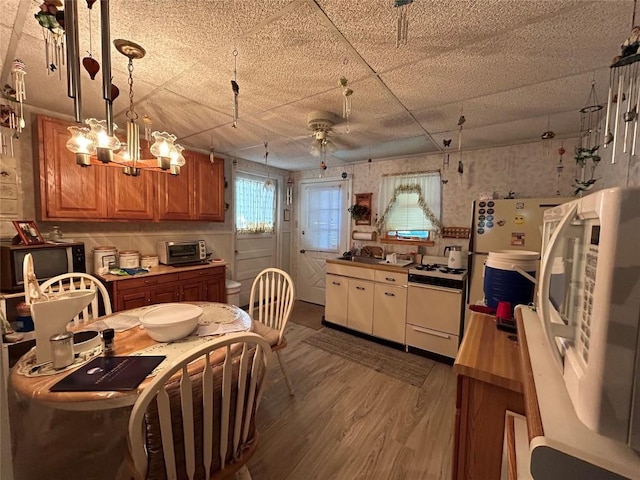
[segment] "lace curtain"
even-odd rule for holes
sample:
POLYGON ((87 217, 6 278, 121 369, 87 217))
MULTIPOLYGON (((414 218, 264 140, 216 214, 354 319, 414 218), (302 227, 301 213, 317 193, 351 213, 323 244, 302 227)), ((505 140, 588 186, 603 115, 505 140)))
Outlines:
POLYGON ((416 203, 428 221, 427 229, 437 231, 441 229, 441 180, 439 171, 421 172, 383 176, 379 190, 378 215, 376 226, 379 234, 383 234, 389 214, 397 203, 398 197, 403 194, 417 194, 416 203))
POLYGON ((275 198, 276 188, 267 189, 264 185, 264 180, 240 177, 235 178, 235 202, 236 230, 238 234, 265 233, 273 233, 275 225, 275 198))

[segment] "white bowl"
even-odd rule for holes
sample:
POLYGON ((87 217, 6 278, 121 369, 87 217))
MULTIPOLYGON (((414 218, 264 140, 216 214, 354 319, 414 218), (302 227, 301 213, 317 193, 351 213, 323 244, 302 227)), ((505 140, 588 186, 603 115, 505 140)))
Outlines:
POLYGON ((166 342, 173 341, 187 337, 197 326, 198 320, 204 311, 199 307, 191 304, 173 303, 166 304, 161 304, 156 307, 149 310, 140 318, 140 322, 144 327, 151 338, 159 342, 166 342))

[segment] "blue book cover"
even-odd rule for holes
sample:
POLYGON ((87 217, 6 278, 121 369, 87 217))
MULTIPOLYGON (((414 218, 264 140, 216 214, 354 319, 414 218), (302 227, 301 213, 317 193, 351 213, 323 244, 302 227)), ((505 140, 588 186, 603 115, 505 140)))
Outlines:
POLYGON ((135 389, 166 357, 162 356, 109 356, 107 357, 98 357, 79 368, 52 386, 50 390, 56 392, 87 391, 123 391, 135 389))

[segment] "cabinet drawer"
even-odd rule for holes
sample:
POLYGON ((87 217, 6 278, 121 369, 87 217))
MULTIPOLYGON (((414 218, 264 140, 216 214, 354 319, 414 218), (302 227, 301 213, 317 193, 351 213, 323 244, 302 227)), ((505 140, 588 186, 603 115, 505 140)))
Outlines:
POLYGON ((408 279, 408 273, 393 272, 381 270, 374 270, 374 280, 377 282, 400 286, 406 286, 408 279))
POLYGON ((458 336, 414 325, 406 324, 406 341, 407 345, 413 346, 427 351, 453 358, 456 356, 458 349, 458 336))
POLYGON ((345 265, 332 263, 326 263, 326 273, 339 275, 367 280, 374 280, 374 274, 375 270, 368 268, 345 265))
POLYGON ((220 271, 220 268, 204 268, 206 269, 201 269, 189 271, 181 272, 179 274, 179 280, 187 280, 201 278, 213 275, 220 273, 223 274, 224 270, 220 271))
POLYGON ((119 290, 126 290, 158 284, 160 276, 148 276, 144 277, 123 280, 117 281, 117 286, 119 290))

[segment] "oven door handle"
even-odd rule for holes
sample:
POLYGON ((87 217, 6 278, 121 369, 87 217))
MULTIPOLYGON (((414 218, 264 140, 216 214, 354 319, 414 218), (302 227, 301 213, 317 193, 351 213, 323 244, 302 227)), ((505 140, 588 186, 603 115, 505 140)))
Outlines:
POLYGON ((412 283, 408 283, 409 287, 416 287, 426 289, 430 289, 453 293, 462 293, 462 290, 460 289, 444 287, 433 285, 422 284, 412 283))

